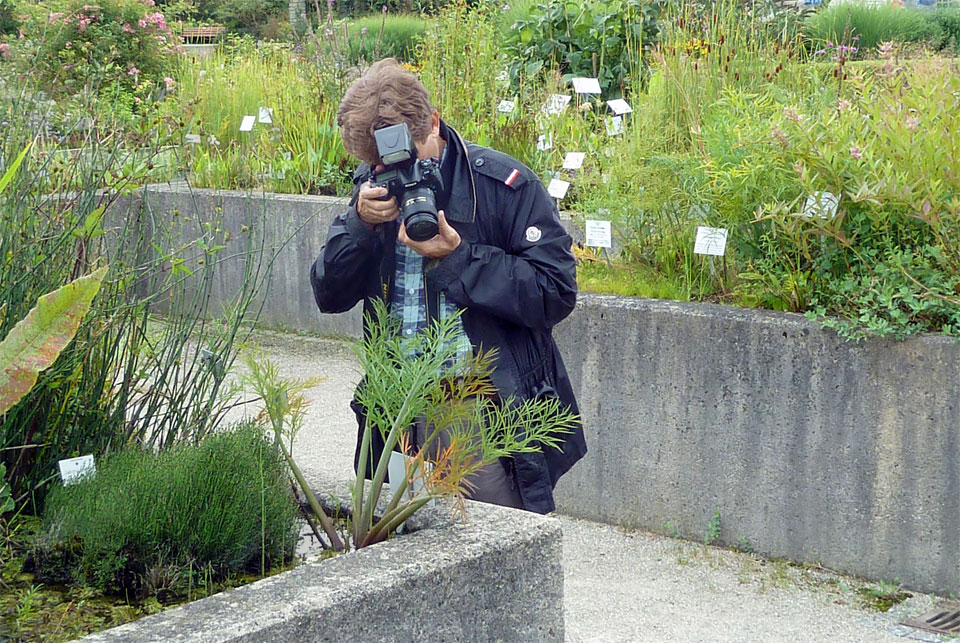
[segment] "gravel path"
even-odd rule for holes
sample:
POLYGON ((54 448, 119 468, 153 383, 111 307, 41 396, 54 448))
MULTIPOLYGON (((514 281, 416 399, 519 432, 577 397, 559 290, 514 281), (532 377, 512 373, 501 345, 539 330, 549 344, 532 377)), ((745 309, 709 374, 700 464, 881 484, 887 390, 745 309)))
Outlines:
MULTIPOLYGON (((863 609, 860 591, 869 586, 857 580, 828 572, 674 539, 560 516, 564 532, 565 606, 567 641, 664 641, 839 641, 850 642, 941 641, 939 637, 896 625, 904 615, 929 609, 934 599, 919 594, 885 614, 863 609)), ((323 379, 307 393, 312 402, 303 428, 296 439, 294 456, 303 470, 350 477, 357 428, 348 404, 359 375, 357 361, 345 342, 275 333, 257 333, 257 341, 287 377, 323 379)))

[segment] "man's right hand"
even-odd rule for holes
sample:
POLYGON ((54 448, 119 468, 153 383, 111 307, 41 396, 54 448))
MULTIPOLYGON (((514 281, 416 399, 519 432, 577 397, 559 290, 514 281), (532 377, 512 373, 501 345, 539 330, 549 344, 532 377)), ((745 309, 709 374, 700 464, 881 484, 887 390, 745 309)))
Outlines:
POLYGON ((383 223, 396 220, 399 215, 396 199, 392 197, 386 200, 379 200, 388 194, 387 187, 372 187, 368 181, 360 189, 356 206, 358 216, 361 221, 370 227, 383 223))

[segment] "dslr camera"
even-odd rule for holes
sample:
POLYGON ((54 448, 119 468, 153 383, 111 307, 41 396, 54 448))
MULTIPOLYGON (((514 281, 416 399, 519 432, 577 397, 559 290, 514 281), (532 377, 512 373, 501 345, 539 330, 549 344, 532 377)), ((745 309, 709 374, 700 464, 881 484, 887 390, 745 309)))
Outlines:
POLYGON ((388 192, 382 199, 396 198, 407 236, 414 241, 426 241, 439 233, 436 199, 436 193, 444 190, 439 165, 431 159, 417 159, 417 151, 412 136, 406 123, 400 123, 375 130, 374 135, 380 161, 386 168, 378 173, 371 173, 370 179, 373 187, 386 187, 388 192))

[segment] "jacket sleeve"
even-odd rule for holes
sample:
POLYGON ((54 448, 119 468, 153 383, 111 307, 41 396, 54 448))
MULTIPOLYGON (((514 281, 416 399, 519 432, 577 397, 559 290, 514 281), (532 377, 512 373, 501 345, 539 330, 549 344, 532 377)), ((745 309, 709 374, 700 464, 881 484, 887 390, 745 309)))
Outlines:
POLYGON ((364 287, 376 274, 379 268, 382 246, 381 236, 376 229, 369 228, 360 221, 355 208, 358 189, 355 189, 348 212, 336 217, 329 229, 326 242, 310 271, 310 279, 317 304, 322 313, 335 313, 350 310, 364 295, 364 287))
POLYGON ((427 270, 426 277, 429 287, 442 289, 450 298, 462 306, 475 308, 518 325, 538 329, 549 329, 568 315, 575 306, 577 292, 575 259, 571 251, 571 239, 562 226, 552 199, 538 180, 532 180, 515 192, 506 187, 506 196, 496 200, 504 205, 496 215, 508 244, 507 249, 485 244, 461 242, 459 248, 427 270))

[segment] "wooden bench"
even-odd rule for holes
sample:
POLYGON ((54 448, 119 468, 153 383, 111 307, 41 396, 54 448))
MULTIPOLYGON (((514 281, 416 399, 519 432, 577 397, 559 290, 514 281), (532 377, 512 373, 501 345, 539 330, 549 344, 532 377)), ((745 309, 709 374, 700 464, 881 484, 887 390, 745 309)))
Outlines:
POLYGON ((211 42, 220 36, 224 32, 225 27, 221 25, 210 25, 212 26, 184 27, 181 28, 181 37, 185 43, 194 44, 202 44, 211 42))

